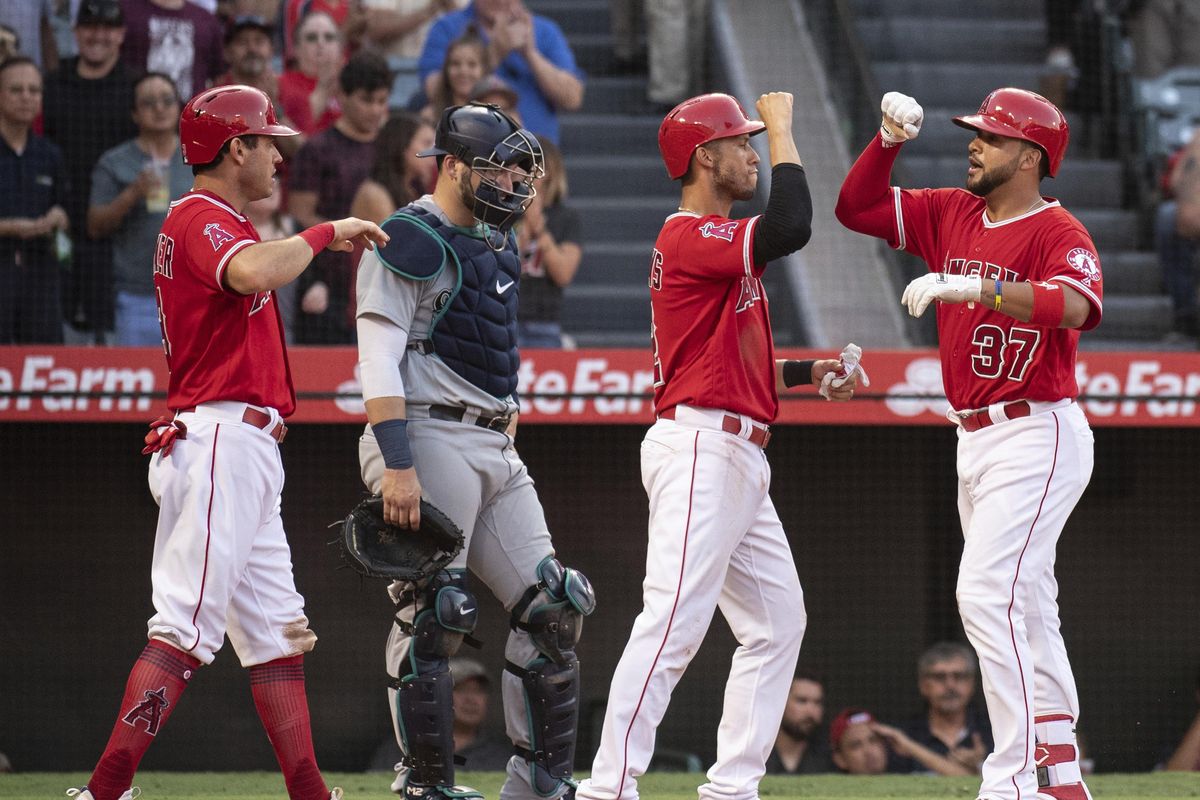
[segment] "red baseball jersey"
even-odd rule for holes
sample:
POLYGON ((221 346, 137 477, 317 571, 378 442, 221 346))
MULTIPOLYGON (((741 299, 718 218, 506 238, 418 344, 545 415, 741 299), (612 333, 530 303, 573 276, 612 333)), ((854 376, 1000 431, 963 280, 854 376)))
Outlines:
POLYGON ((229 400, 276 408, 284 417, 292 414, 296 405, 281 319, 273 291, 242 296, 221 284, 225 268, 236 253, 260 240, 251 223, 215 194, 195 190, 172 203, 158 238, 154 262, 154 278, 164 345, 169 371, 168 406, 172 409, 186 408, 208 401, 229 400))
MULTIPOLYGON (((1102 313, 1102 274, 1095 246, 1083 225, 1051 198, 1045 206, 1011 219, 993 223, 986 216, 986 200, 962 189, 906 189, 893 188, 898 237, 890 243, 924 258, 932 271, 981 276, 984 281, 1039 282, 1068 286, 1082 294, 1092 306, 1083 330, 1098 326, 1102 313)), ((1044 328, 1026 323, 979 304, 937 304, 937 320, 944 387, 949 401, 956 410, 974 409, 1012 400, 1052 401, 1079 395, 1075 371, 1079 329, 1044 328)))
POLYGON ((766 265, 752 263, 753 229, 759 217, 738 220, 683 212, 669 216, 656 241, 650 272, 656 411, 660 414, 678 404, 729 410, 770 424, 778 413, 773 346, 766 296, 760 277, 766 265))

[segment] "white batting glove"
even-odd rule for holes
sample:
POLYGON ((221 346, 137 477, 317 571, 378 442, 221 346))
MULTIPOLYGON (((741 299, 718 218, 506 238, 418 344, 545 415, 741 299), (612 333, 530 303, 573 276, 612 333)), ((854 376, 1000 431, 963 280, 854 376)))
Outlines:
POLYGON ((841 387, 857 373, 859 377, 859 382, 864 386, 870 386, 868 375, 861 365, 862 349, 853 343, 849 343, 840 354, 841 369, 836 372, 825 373, 819 388, 819 394, 831 401, 830 390, 841 387))
POLYGON ((880 132, 885 143, 893 146, 918 137, 923 120, 923 109, 914 98, 898 92, 887 92, 880 103, 883 116, 880 132))
POLYGON ((920 317, 933 300, 956 304, 964 302, 976 302, 980 300, 982 280, 979 275, 954 275, 941 272, 927 274, 915 279, 909 283, 902 294, 901 303, 906 305, 911 316, 920 317))

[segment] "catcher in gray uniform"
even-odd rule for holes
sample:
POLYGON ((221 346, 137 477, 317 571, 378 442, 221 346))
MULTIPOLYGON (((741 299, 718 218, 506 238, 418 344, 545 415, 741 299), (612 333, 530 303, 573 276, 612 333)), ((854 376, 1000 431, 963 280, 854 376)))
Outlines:
POLYGON ((382 226, 391 238, 389 246, 363 255, 357 278, 359 365, 369 424, 360 441, 360 462, 366 487, 383 497, 385 520, 402 527, 419 527, 421 496, 446 513, 463 530, 466 545, 446 570, 424 585, 396 582, 388 588, 398 611, 387 642, 389 701, 403 758, 392 790, 409 798, 482 796, 473 789, 454 785, 452 685, 447 662, 474 629, 478 606, 465 581, 467 568, 487 585, 511 615, 502 688, 507 732, 514 744, 501 800, 555 799, 573 792, 572 769, 578 717, 579 679, 575 652, 583 617, 594 611, 594 594, 585 576, 557 562, 540 501, 513 443, 517 413, 517 292, 520 264, 511 227, 528 205, 543 170, 541 150, 535 137, 494 106, 473 103, 446 109, 436 130, 435 147, 419 154, 439 160, 436 191, 398 210, 382 226))

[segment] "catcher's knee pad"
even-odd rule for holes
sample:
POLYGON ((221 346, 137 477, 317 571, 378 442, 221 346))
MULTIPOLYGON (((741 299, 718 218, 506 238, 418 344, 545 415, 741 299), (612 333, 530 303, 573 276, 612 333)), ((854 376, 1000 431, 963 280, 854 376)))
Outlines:
POLYGON ((574 649, 581 634, 583 617, 595 611, 595 598, 591 585, 582 573, 562 566, 555 558, 547 557, 537 567, 538 583, 529 588, 513 610, 511 620, 512 628, 526 632, 541 655, 525 666, 507 662, 506 669, 522 680, 528 716, 530 748, 517 747, 517 754, 530 763, 532 786, 540 796, 552 796, 571 778, 578 725, 580 692, 578 662, 574 649))
POLYGON ((574 659, 574 648, 581 635, 583 618, 595 610, 594 590, 586 577, 579 571, 564 567, 554 558, 548 555, 537 567, 538 583, 528 588, 511 612, 510 625, 515 630, 522 630, 528 633, 534 646, 545 656, 561 666, 574 659))
POLYGON ((409 772, 406 794, 420 793, 421 787, 450 786, 454 783, 453 682, 449 670, 449 659, 475 627, 478 612, 476 600, 466 588, 460 575, 433 581, 423 597, 415 600, 417 610, 411 624, 404 622, 398 614, 397 622, 411 637, 406 660, 401 663, 400 675, 394 683, 398 739, 404 752, 404 767, 409 772))
POLYGON ((443 662, 458 651, 466 637, 470 636, 477 622, 478 604, 461 577, 452 577, 445 580, 437 580, 429 587, 426 599, 417 612, 412 623, 412 642, 409 654, 414 674, 421 672, 419 662, 423 660, 443 662))

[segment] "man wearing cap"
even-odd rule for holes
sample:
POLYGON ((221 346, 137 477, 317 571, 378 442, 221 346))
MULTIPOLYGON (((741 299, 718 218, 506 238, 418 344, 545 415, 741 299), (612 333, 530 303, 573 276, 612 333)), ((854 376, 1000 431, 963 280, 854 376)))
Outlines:
MULTIPOLYGON (((240 15, 226 29, 224 41, 224 57, 230 69, 214 81, 214 85, 238 84, 251 86, 261 90, 271 98, 273 104, 279 111, 281 123, 295 128, 282 111, 279 99, 279 77, 273 69, 274 47, 271 26, 263 17, 255 15, 240 15)), ((293 155, 302 143, 302 136, 280 138, 278 148, 285 159, 293 155)))
POLYGON ((845 773, 855 775, 879 775, 887 772, 889 753, 885 740, 874 729, 877 720, 871 712, 861 708, 847 708, 840 712, 830 723, 830 741, 832 761, 837 768, 845 773))
POLYGON ((899 300, 915 318, 936 307, 940 359, 950 421, 957 426, 958 509, 964 538, 956 595, 963 627, 978 656, 995 746, 983 765, 979 796, 985 800, 1022 800, 1036 794, 1063 800, 1091 800, 1080 769, 1075 732, 1080 707, 1075 680, 1060 627, 1055 570, 1057 544, 1067 520, 1088 484, 1093 468, 1093 434, 1079 404, 1076 364, 1080 333, 1101 323, 1103 280, 1096 247, 1085 227, 1054 198, 1041 195, 1041 181, 1058 173, 1070 140, 1067 119, 1053 103, 1034 92, 1008 87, 990 92, 975 113, 954 118, 954 123, 973 133, 966 145, 965 188, 905 189, 889 186, 892 167, 905 141, 919 135, 924 111, 913 98, 894 91, 883 95, 881 128, 846 175, 835 213, 847 228, 882 239, 925 260, 930 271, 909 283, 899 300))
POLYGON ((74 31, 79 55, 63 61, 59 69, 46 77, 43 110, 43 133, 62 150, 71 187, 66 208, 74 247, 71 273, 64 287, 64 305, 70 325, 69 336, 103 343, 114 322, 112 286, 111 251, 109 241, 92 239, 85 232, 92 172, 101 154, 138 134, 132 117, 134 72, 119 58, 125 31, 125 22, 119 0, 83 0, 76 17, 74 31))
POLYGON ((282 420, 295 410, 295 394, 274 290, 294 279, 320 250, 382 245, 388 238, 376 224, 352 218, 322 224, 285 239, 262 243, 243 213, 249 202, 270 196, 279 155, 273 140, 297 132, 278 123, 268 96, 248 86, 226 86, 201 92, 184 107, 179 124, 183 160, 193 168, 194 188, 172 204, 157 240, 152 267, 169 376, 167 414, 152 422, 143 454, 150 454, 149 485, 160 510, 151 571, 154 614, 148 624, 148 640, 130 673, 111 736, 86 787, 69 792, 80 800, 132 800, 138 793, 130 786, 140 760, 176 708, 198 667, 212 662, 227 635, 248 675, 255 706, 273 747, 291 800, 339 800, 341 790, 330 791, 315 765, 302 658, 316 643, 293 579, 290 550, 280 515, 284 475, 279 446, 288 431, 282 420))
POLYGON ((833 764, 848 774, 863 775, 912 772, 911 763, 920 764, 929 773, 954 776, 976 774, 960 763, 914 741, 900 729, 882 723, 869 711, 859 708, 847 708, 836 716, 830 726, 830 740, 833 764))

